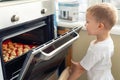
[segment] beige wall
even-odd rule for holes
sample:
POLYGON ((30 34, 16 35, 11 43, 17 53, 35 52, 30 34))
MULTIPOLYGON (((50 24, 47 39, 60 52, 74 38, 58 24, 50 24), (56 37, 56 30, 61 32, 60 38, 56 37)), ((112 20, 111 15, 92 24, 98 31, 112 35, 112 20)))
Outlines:
MULTIPOLYGON (((73 44, 73 59, 77 61, 80 61, 83 57, 84 56, 89 45, 89 42, 96 37, 91 36, 88 36, 86 32, 87 31, 82 31, 78 34, 80 34, 80 38, 73 44)), ((113 67, 112 68, 112 72, 115 79, 115 80, 119 80, 120 78, 119 74, 120 76, 120 62, 119 64, 120 58, 120 34, 119 36, 117 35, 112 35, 113 41, 114 39, 115 49, 115 53, 113 57, 112 58, 113 67)), ((82 75, 79 80, 87 80, 87 79, 86 76, 87 78, 86 73, 82 75)))

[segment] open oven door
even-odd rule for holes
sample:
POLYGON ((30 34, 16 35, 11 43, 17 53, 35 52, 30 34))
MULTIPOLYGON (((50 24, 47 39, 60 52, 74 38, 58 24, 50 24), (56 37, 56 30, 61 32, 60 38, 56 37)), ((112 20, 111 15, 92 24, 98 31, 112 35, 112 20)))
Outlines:
POLYGON ((53 73, 51 72, 54 72, 59 66, 64 59, 67 54, 67 52, 66 52, 69 47, 70 46, 71 46, 74 41, 79 38, 79 34, 77 33, 81 28, 78 27, 71 30, 72 31, 67 32, 64 34, 55 39, 51 40, 48 42, 28 52, 27 56, 22 68, 18 78, 17 80, 47 80, 47 77, 53 73))

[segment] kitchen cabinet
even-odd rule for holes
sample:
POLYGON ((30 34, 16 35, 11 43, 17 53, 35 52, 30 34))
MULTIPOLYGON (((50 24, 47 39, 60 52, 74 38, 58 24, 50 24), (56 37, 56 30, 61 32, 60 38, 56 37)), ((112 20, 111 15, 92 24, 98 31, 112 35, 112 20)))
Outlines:
MULTIPOLYGON (((72 46, 70 46, 67 52, 68 52, 67 56, 65 60, 65 66, 70 66, 71 64, 72 52, 72 46)), ((65 34, 64 33, 69 31, 70 30, 72 29, 70 28, 69 28, 58 26, 58 32, 57 30, 58 34, 59 35, 65 34)))

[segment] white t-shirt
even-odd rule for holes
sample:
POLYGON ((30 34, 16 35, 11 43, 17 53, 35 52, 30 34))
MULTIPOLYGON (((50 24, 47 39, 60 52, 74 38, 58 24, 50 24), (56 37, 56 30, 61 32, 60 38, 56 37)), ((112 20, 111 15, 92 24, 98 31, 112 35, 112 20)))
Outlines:
POLYGON ((105 40, 97 43, 93 43, 95 42, 95 40, 91 42, 87 52, 85 56, 81 61, 80 63, 82 67, 83 67, 87 70, 88 80, 114 80, 114 79, 111 73, 111 65, 112 67, 111 58, 112 57, 114 50, 114 45, 112 40, 111 37, 110 37, 105 40))

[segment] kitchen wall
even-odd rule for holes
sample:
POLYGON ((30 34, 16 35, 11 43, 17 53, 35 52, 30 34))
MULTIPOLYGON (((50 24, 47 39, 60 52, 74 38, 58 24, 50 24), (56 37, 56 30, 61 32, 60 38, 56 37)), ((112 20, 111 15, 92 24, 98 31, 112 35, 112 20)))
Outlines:
MULTIPOLYGON (((86 53, 86 51, 89 45, 90 41, 94 39, 96 37, 90 36, 88 35, 86 31, 87 30, 83 30, 79 33, 80 35, 80 36, 78 40, 73 44, 73 52, 72 56, 73 54, 73 59, 77 61, 80 61, 86 53)), ((119 44, 120 39, 120 35, 113 35, 112 33, 112 37, 115 45, 115 51, 113 56, 112 59, 113 66, 112 67, 112 72, 115 79, 115 80, 119 80, 120 78, 119 74, 120 76, 120 62, 119 64, 120 58, 120 42, 119 44)), ((85 72, 78 80, 87 80, 87 77, 85 72)))

